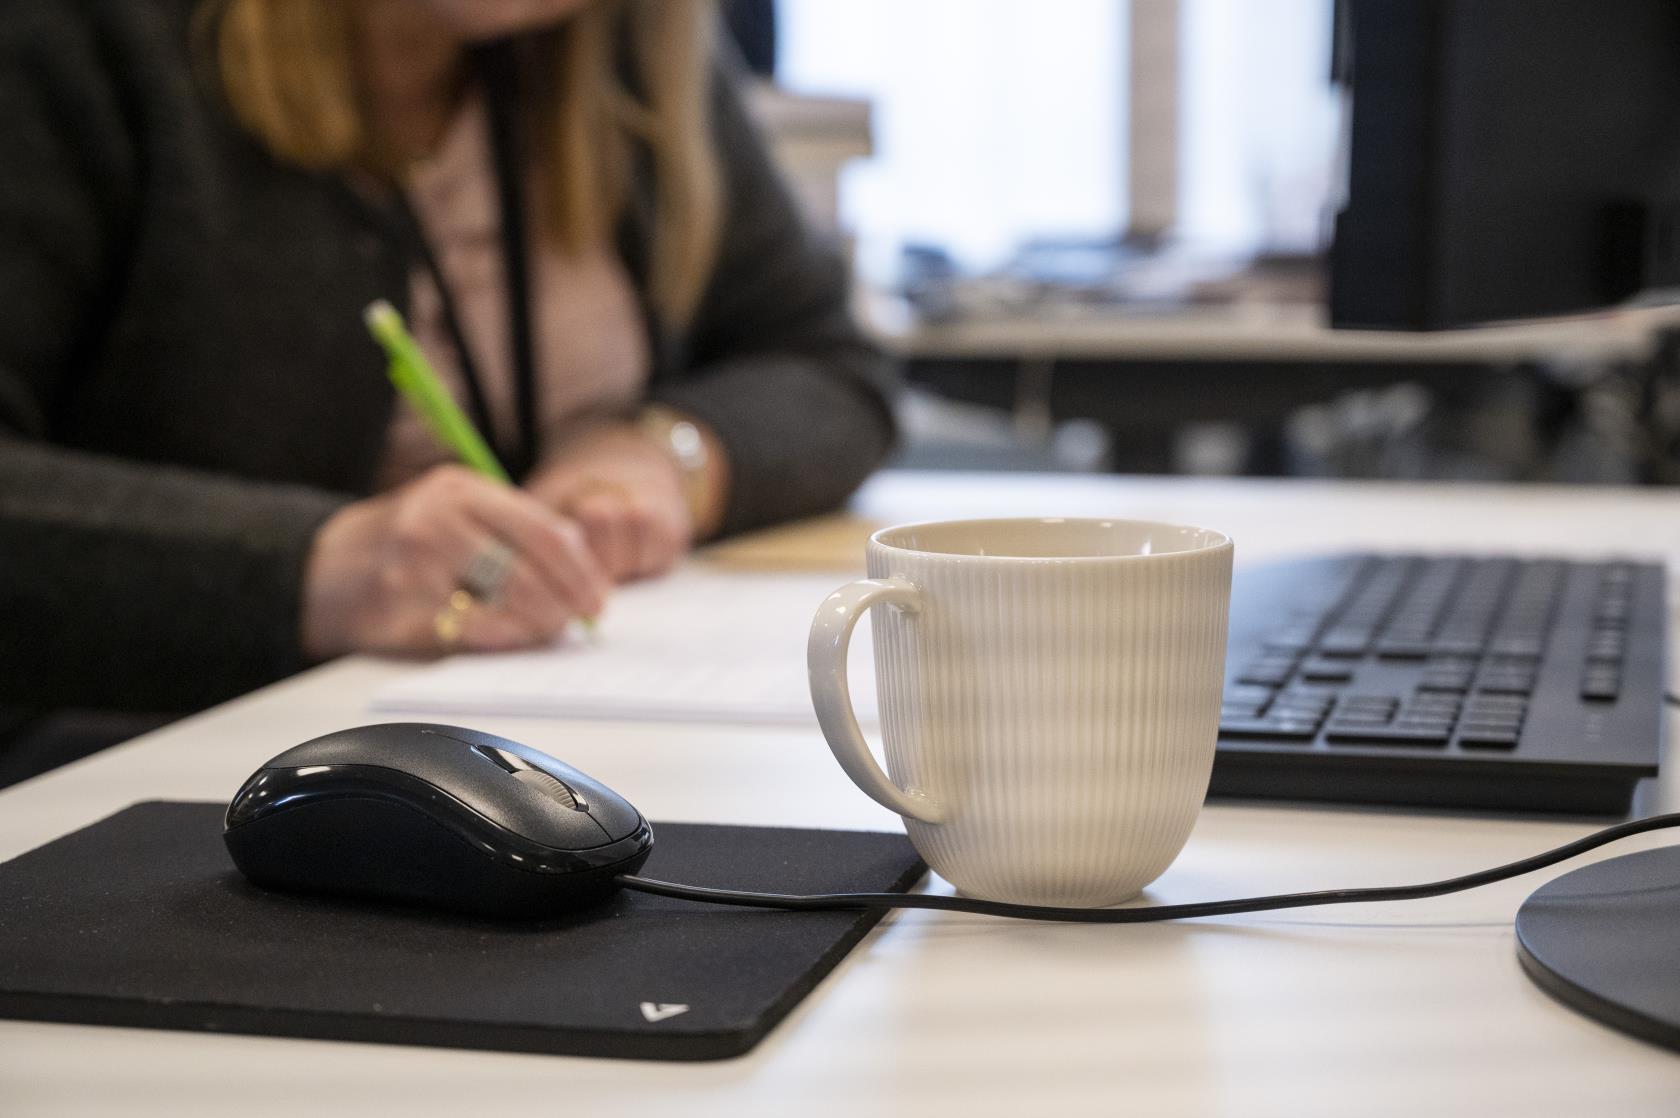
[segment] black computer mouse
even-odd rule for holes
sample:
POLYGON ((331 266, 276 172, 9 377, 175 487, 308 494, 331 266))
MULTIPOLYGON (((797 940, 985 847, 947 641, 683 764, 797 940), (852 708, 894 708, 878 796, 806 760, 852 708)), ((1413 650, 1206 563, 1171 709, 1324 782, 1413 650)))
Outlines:
POLYGON ((399 723, 364 726, 326 734, 281 753, 252 775, 229 804, 223 837, 235 864, 253 883, 272 888, 422 905, 494 918, 531 918, 562 914, 600 902, 617 890, 616 875, 638 871, 652 850, 652 829, 636 808, 606 786, 537 750, 491 734, 447 725, 399 723))

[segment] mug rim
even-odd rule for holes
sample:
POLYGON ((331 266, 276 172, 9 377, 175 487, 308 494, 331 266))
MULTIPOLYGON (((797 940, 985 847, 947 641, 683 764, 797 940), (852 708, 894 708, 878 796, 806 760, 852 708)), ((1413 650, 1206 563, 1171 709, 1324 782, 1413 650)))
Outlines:
POLYGON ((885 526, 870 534, 868 545, 891 552, 953 560, 1020 563, 1116 562, 1145 561, 1195 557, 1235 547, 1232 538, 1226 532, 1194 525, 1126 517, 1051 516, 1027 516, 1023 517, 991 517, 923 520, 885 526), (1014 525, 1047 523, 1072 524, 1126 524, 1202 533, 1212 538, 1208 543, 1180 550, 1134 554, 1036 555, 975 554, 968 552, 929 550, 889 542, 882 537, 891 533, 938 526, 961 525, 1014 525))

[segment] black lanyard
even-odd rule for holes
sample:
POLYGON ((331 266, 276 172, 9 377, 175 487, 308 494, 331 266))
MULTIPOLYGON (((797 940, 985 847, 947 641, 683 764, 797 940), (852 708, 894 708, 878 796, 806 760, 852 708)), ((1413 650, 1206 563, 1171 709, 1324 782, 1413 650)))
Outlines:
POLYGON ((514 445, 504 445, 493 422, 483 379, 464 329, 456 300, 417 215, 406 196, 399 196, 399 214, 412 248, 436 285, 445 326, 466 388, 472 419, 515 481, 530 473, 538 455, 535 352, 532 327, 524 170, 517 67, 512 43, 501 42, 475 49, 472 58, 484 88, 489 121, 493 169, 497 187, 501 240, 515 395, 516 432, 514 445))

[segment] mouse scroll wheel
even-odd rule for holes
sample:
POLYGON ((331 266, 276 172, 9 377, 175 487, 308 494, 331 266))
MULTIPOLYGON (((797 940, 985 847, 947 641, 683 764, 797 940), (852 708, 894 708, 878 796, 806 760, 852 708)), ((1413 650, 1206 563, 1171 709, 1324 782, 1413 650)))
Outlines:
POLYGON ((517 780, 536 789, 551 799, 572 810, 587 811, 589 805, 568 786, 548 773, 532 768, 518 770, 511 775, 517 780))

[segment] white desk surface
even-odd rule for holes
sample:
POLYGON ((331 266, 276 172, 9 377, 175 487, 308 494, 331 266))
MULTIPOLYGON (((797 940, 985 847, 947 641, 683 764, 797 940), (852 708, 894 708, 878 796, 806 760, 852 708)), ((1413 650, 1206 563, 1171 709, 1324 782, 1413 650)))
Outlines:
MULTIPOLYGON (((1558 1006, 1521 975, 1513 948, 1512 917, 1542 874, 1470 893, 1391 906, 1349 906, 1130 928, 1016 924, 963 915, 901 914, 876 931, 753 1053, 733 1061, 685 1066, 0 1021, 0 1115, 538 1114, 925 1115, 1672 1115, 1680 1111, 1680 1056, 1624 1037, 1558 1006)), ((1672 496, 1651 491, 934 475, 882 475, 859 496, 858 510, 881 520, 1024 512, 1141 516, 1218 525, 1236 537, 1242 560, 1337 546, 1522 548, 1594 555, 1608 548, 1680 559, 1680 522, 1672 496)), ((1482 818, 1393 810, 1222 803, 1207 808, 1182 857, 1148 893, 1157 902, 1440 878, 1516 858, 1583 834, 1587 823, 1482 818)), ((653 819, 890 829, 896 821, 852 788, 811 728, 754 729, 483 719, 483 726, 553 752, 625 793, 653 819)), ((309 736, 367 719, 366 696, 403 666, 354 658, 311 672, 0 794, 0 858, 9 857, 143 798, 225 799, 267 757, 309 736)), ((1657 806, 1680 802, 1671 768, 1657 806)))

